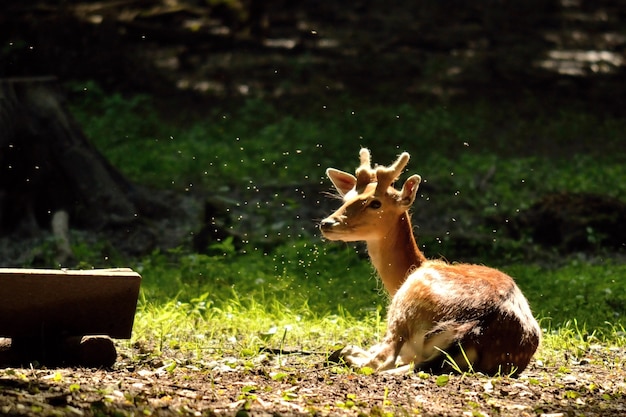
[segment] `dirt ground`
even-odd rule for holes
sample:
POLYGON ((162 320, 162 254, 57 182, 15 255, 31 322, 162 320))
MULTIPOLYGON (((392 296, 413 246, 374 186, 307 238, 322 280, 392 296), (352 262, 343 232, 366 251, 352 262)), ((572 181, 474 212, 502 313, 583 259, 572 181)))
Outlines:
POLYGON ((561 358, 549 366, 535 360, 519 378, 464 375, 437 376, 414 372, 406 375, 366 375, 354 372, 342 366, 326 364, 323 355, 261 353, 253 358, 241 359, 208 354, 202 358, 193 358, 176 351, 165 352, 161 357, 142 357, 141 347, 119 344, 119 359, 112 369, 0 369, 0 414, 7 415, 144 416, 278 416, 309 415, 313 416, 356 415, 388 416, 394 415, 449 416, 626 416, 626 383, 623 366, 626 356, 626 350, 594 346, 581 358, 561 358))

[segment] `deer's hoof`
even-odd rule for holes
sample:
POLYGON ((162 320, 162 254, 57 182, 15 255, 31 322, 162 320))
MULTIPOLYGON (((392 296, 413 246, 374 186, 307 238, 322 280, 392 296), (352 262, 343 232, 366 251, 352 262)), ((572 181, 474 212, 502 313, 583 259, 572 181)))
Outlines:
POLYGON ((326 362, 329 364, 340 364, 345 363, 344 355, 343 352, 346 347, 342 347, 342 348, 336 350, 330 354, 327 358, 326 362))
POLYGON ((337 350, 330 355, 327 360, 328 363, 334 363, 345 364, 356 367, 361 367, 368 363, 371 359, 371 355, 366 351, 359 347, 351 345, 349 345, 337 350))

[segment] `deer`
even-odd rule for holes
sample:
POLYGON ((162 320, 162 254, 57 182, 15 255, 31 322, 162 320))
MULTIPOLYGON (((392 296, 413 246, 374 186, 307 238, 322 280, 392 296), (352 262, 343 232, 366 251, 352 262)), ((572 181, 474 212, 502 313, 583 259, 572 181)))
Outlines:
POLYGON ((407 152, 401 153, 391 165, 372 168, 370 151, 364 147, 359 151, 360 163, 354 175, 329 167, 326 173, 342 199, 343 205, 318 224, 323 237, 329 241, 365 242, 370 260, 391 299, 388 307, 386 332, 380 342, 367 351, 357 346, 346 346, 330 356, 356 368, 369 368, 376 372, 403 372, 409 369, 440 373, 473 371, 489 375, 517 376, 526 368, 541 342, 541 330, 532 313, 528 302, 512 277, 499 270, 478 264, 450 263, 441 259, 428 260, 418 247, 413 230, 409 210, 415 200, 421 177, 416 174, 406 179, 401 189, 396 189, 394 184, 408 163, 410 156, 407 152))

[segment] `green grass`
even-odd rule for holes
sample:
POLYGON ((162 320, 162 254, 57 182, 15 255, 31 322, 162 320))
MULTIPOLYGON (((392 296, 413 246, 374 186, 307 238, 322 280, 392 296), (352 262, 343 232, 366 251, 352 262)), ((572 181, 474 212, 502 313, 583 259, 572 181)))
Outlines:
MULTIPOLYGON (((276 261, 276 255, 271 254, 257 260, 252 255, 233 255, 226 263, 210 258, 189 260, 189 255, 177 253, 179 264, 162 264, 160 253, 152 265, 144 264, 137 267, 145 277, 135 325, 133 342, 152 344, 151 354, 178 351, 201 362, 232 356, 235 364, 257 356, 263 348, 282 349, 296 349, 325 354, 347 344, 369 346, 380 341, 385 328, 386 296, 382 294, 367 262, 347 253, 329 252, 308 264, 314 279, 297 279, 299 267, 290 264, 299 256, 301 248, 289 247, 276 250, 285 252, 280 257, 287 266, 279 274, 268 260, 276 261), (347 265, 339 278, 326 269, 330 263, 347 265), (167 296, 168 286, 177 291, 176 297, 167 296), (254 281, 245 278, 254 269, 254 281), (235 277, 229 282, 222 282, 231 275, 235 277)), ((562 363, 564 357, 602 361, 602 354, 615 347, 626 348, 624 309, 626 292, 620 282, 626 266, 613 264, 586 266, 573 262, 565 267, 553 269, 513 265, 506 268, 507 272, 515 274, 537 315, 544 332, 544 340, 536 358, 547 367, 562 363)))
POLYGON ((591 329, 612 328, 613 324, 626 326, 626 289, 623 285, 623 277, 626 273, 626 265, 608 261, 593 265, 587 260, 572 260, 569 264, 556 268, 543 268, 538 266, 521 264, 508 266, 504 269, 517 279, 518 283, 531 303, 535 314, 542 318, 544 325, 553 328, 575 320, 591 329))
MULTIPOLYGON (((370 314, 379 314, 386 306, 388 299, 369 262, 357 256, 353 249, 347 246, 303 241, 279 247, 267 254, 258 251, 245 254, 230 253, 224 256, 214 256, 178 251, 154 254, 142 260, 134 268, 144 276, 143 289, 145 299, 163 301, 176 297, 185 303, 205 293, 204 302, 221 308, 221 303, 230 301, 235 295, 264 304, 278 303, 292 309, 305 306, 315 315, 335 314, 341 309, 346 309, 356 317, 365 317, 370 314)), ((531 303, 534 312, 550 328, 574 320, 593 329, 605 327, 609 323, 626 325, 626 289, 622 284, 622 278, 626 273, 626 265, 610 261, 594 264, 580 260, 572 260, 564 266, 550 267, 522 264, 511 264, 501 268, 514 277, 531 303)))
POLYGON ((502 104, 495 112, 492 104, 483 102, 453 106, 355 104, 356 100, 340 99, 334 104, 311 103, 304 111, 296 109, 283 110, 269 102, 249 100, 230 110, 209 110, 205 116, 183 124, 168 124, 159 119, 148 98, 142 96, 126 98, 118 94, 107 96, 94 85, 72 87, 80 92, 70 107, 87 135, 114 165, 136 182, 164 188, 215 187, 225 183, 236 185, 315 182, 323 179, 325 167, 331 166, 352 171, 356 165, 359 146, 371 147, 375 161, 389 163, 400 151, 407 150, 414 156, 409 168, 435 186, 457 190, 469 201, 498 202, 515 208, 532 198, 554 190, 589 191, 617 196, 624 195, 626 184, 618 179, 626 174, 625 156, 620 151, 626 120, 615 117, 590 115, 574 108, 545 113, 531 101, 521 106, 502 104), (486 192, 477 192, 480 179, 495 166, 495 175, 486 192), (514 118, 517 113, 532 112, 524 118, 514 118))
POLYGON ((315 353, 327 354, 347 343, 367 344, 383 329, 382 315, 370 314, 357 319, 343 309, 334 314, 317 315, 305 304, 298 306, 288 306, 279 302, 274 298, 257 299, 250 297, 242 298, 233 293, 229 299, 216 305, 211 305, 206 294, 186 302, 173 300, 162 303, 152 303, 143 298, 140 303, 134 329, 134 341, 149 341, 157 353, 169 349, 181 350, 203 356, 201 352, 206 351, 209 357, 211 352, 225 353, 236 357, 256 355, 264 348, 291 350, 295 348, 315 353))
POLYGON ((245 254, 233 253, 217 256, 193 253, 177 250, 164 253, 157 252, 141 260, 134 268, 144 276, 143 287, 146 299, 164 301, 176 296, 181 300, 186 301, 206 293, 208 303, 218 306, 225 300, 229 301, 235 294, 269 304, 275 300, 291 308, 306 305, 317 315, 335 314, 340 306, 347 305, 358 315, 364 312, 376 310, 384 299, 383 291, 370 264, 360 258, 349 247, 318 245, 305 240, 280 247, 268 253, 253 250, 245 254))
MULTIPOLYGON (((225 357, 233 357, 232 367, 255 357, 265 348, 280 349, 297 349, 325 354, 347 344, 370 346, 380 341, 385 328, 385 314, 388 300, 367 261, 358 257, 351 248, 338 245, 301 243, 277 248, 271 253, 228 254, 222 257, 180 252, 155 253, 134 267, 145 277, 134 330, 134 342, 152 344, 151 354, 176 351, 187 357, 191 354, 196 364, 225 357)), ((528 298, 544 330, 544 341, 537 357, 546 367, 562 363, 564 356, 580 359, 595 355, 601 362, 601 353, 615 347, 626 347, 625 315, 626 291, 621 283, 626 266, 610 262, 594 265, 573 261, 565 266, 554 268, 544 268, 519 264, 506 266, 505 271, 514 275, 528 298)))
MULTIPOLYGON (((105 94, 93 84, 75 85, 71 108, 86 134, 114 165, 134 181, 157 188, 214 190, 226 184, 244 187, 256 184, 296 184, 322 181, 327 166, 353 171, 360 145, 372 148, 374 159, 387 164, 402 150, 408 150, 413 158, 409 168, 435 189, 457 194, 468 208, 488 214, 515 213, 550 191, 594 192, 615 196, 626 195, 626 165, 621 147, 626 121, 609 115, 593 115, 578 107, 552 109, 531 99, 524 103, 418 104, 377 105, 347 98, 325 101, 317 98, 307 105, 287 111, 270 102, 249 100, 236 107, 207 111, 205 116, 184 124, 161 120, 147 98, 105 94)), ((168 348, 255 353, 261 345, 294 345, 323 352, 345 343, 368 345, 376 341, 384 327, 384 313, 388 301, 368 261, 356 255, 350 246, 295 239, 266 253, 252 243, 241 253, 226 244, 220 257, 193 253, 185 249, 154 253, 139 260, 116 260, 137 269, 144 278, 135 329, 135 339, 156 342, 158 350, 168 348)), ((616 260, 590 262, 584 256, 563 260, 551 266, 538 266, 512 255, 528 242, 511 242, 485 250, 485 263, 496 264, 516 278, 546 330, 546 359, 560 346, 569 349, 596 340, 609 345, 623 345, 626 312, 625 265, 616 260)), ((89 249, 79 245, 84 265, 90 265, 89 249)))

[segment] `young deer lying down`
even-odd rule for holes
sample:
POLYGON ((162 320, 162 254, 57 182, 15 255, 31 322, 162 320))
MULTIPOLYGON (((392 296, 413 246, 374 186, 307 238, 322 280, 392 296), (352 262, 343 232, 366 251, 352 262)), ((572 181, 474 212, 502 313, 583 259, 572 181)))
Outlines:
POLYGON ((369 150, 361 148, 359 165, 356 176, 331 168, 326 172, 343 199, 343 206, 320 223, 321 233, 329 240, 354 241, 366 241, 370 258, 392 299, 388 312, 386 333, 382 341, 368 351, 352 346, 345 347, 338 355, 348 363, 357 367, 369 367, 378 371, 389 371, 401 366, 413 364, 416 369, 434 372, 447 372, 452 369, 449 359, 462 369, 491 374, 501 373, 514 375, 524 371, 540 342, 541 332, 525 298, 511 277, 497 270, 480 265, 464 264, 451 264, 437 260, 427 260, 416 244, 408 210, 414 201, 421 178, 415 174, 406 180, 401 190, 396 190, 392 185, 407 164, 410 157, 408 153, 402 153, 392 165, 371 167, 369 150))

